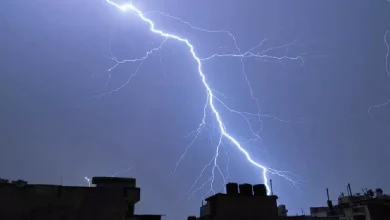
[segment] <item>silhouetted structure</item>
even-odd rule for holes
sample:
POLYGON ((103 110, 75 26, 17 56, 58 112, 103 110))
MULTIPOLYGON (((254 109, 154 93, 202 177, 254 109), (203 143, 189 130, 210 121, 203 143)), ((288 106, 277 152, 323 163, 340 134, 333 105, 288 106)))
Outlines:
POLYGON ((227 194, 234 195, 238 195, 239 193, 239 189, 237 188, 239 188, 237 183, 229 183, 227 184, 226 185, 226 190, 227 194))
MULTIPOLYGON (((256 219, 262 219, 273 220, 278 218, 278 212, 276 200, 277 200, 277 196, 267 196, 265 186, 260 184, 253 186, 249 184, 242 184, 237 187, 238 183, 228 183, 226 186, 226 194, 219 193, 206 199, 207 203, 200 208, 200 217, 197 219, 209 219, 218 220, 239 219, 245 220, 256 219), (237 191, 239 187, 240 192, 237 191)), ((194 219, 194 217, 189 217, 188 220, 194 219)))
POLYGON ((390 197, 382 194, 381 190, 377 191, 381 193, 375 197, 372 195, 374 191, 367 190, 363 190, 364 195, 357 194, 353 195, 351 188, 349 183, 347 189, 348 196, 341 195, 338 199, 338 204, 334 206, 329 204, 332 204, 328 195, 328 207, 311 207, 310 210, 312 216, 321 217, 327 217, 331 216, 336 217, 340 220, 385 220, 390 219, 390 197))
POLYGON ((277 196, 273 195, 267 195, 267 190, 265 184, 260 184, 254 185, 246 184, 228 183, 226 186, 226 194, 219 193, 206 199, 207 203, 200 208, 200 217, 190 216, 186 220, 266 220, 338 220, 337 217, 330 218, 326 217, 298 216, 287 216, 287 208, 283 205, 277 206, 277 196))
POLYGON ((97 220, 123 220, 127 219, 142 220, 160 220, 162 215, 134 215, 134 208, 135 204, 140 201, 140 188, 136 187, 136 178, 93 177, 92 182, 97 187, 82 187, 53 185, 31 184, 21 180, 9 182, 7 181, 0 181, 0 220, 43 220, 86 220, 90 219, 97 220))
POLYGON ((263 184, 255 184, 257 185, 253 185, 253 189, 255 197, 256 196, 267 196, 267 190, 265 185, 263 184))
POLYGON ((288 210, 287 210, 285 205, 281 204, 283 205, 279 205, 278 208, 278 216, 285 217, 287 216, 288 210))

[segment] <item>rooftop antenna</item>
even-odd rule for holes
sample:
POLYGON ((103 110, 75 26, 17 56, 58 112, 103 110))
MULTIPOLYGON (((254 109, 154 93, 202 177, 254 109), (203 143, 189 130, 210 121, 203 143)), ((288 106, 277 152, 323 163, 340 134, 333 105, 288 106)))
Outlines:
POLYGON ((331 214, 333 214, 333 205, 331 200, 330 199, 329 194, 329 190, 330 189, 326 188, 327 194, 327 200, 328 208, 331 214))
POLYGON ((330 199, 329 194, 329 190, 330 189, 326 188, 327 194, 327 199, 329 202, 330 199))
POLYGON ((349 182, 347 186, 348 187, 350 195, 351 197, 352 195, 351 186, 349 182))
POLYGON ((272 179, 270 179, 270 185, 271 191, 271 195, 273 195, 273 190, 272 179))

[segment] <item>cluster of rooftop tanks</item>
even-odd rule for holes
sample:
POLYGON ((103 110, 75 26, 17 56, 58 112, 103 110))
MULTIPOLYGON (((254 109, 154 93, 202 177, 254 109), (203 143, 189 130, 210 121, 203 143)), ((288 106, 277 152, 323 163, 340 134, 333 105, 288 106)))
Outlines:
POLYGON ((231 195, 238 195, 253 196, 267 196, 267 189, 265 185, 263 184, 258 184, 254 185, 248 184, 228 183, 226 185, 226 194, 231 195))

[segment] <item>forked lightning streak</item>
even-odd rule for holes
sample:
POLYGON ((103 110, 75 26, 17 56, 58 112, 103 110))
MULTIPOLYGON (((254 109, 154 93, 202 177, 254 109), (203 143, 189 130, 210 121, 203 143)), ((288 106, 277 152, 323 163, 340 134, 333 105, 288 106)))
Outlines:
MULTIPOLYGON (((167 40, 174 40, 186 46, 197 66, 197 72, 199 76, 206 93, 206 102, 203 109, 203 117, 201 122, 196 130, 191 134, 195 134, 194 140, 189 144, 180 158, 174 170, 175 171, 181 161, 184 157, 188 149, 193 143, 206 125, 206 115, 209 110, 216 123, 219 135, 214 156, 201 172, 200 176, 196 179, 190 190, 190 195, 192 195, 209 183, 210 187, 209 192, 214 192, 214 182, 215 176, 218 172, 226 182, 226 177, 218 166, 218 161, 223 141, 227 141, 239 151, 246 159, 249 163, 259 169, 268 193, 270 193, 267 174, 277 175, 289 181, 294 185, 298 183, 290 177, 291 173, 284 171, 279 171, 266 166, 254 160, 250 153, 242 146, 240 142, 229 133, 225 127, 224 120, 216 106, 216 103, 220 103, 222 107, 231 112, 242 116, 248 123, 253 134, 258 137, 257 132, 253 131, 246 116, 267 117, 284 122, 289 122, 270 115, 264 115, 260 114, 260 110, 256 113, 242 112, 231 109, 218 97, 219 93, 210 87, 203 69, 203 62, 218 58, 227 57, 238 58, 241 60, 243 73, 250 90, 252 98, 256 101, 257 107, 259 107, 258 101, 253 95, 250 83, 245 73, 244 62, 244 58, 262 59, 260 60, 281 62, 284 60, 297 60, 303 63, 305 57, 301 56, 291 57, 287 55, 287 49, 285 55, 280 57, 265 54, 273 49, 288 48, 292 43, 273 48, 270 48, 257 53, 254 51, 260 48, 266 40, 264 40, 258 45, 244 53, 241 52, 237 45, 236 38, 229 31, 211 31, 193 26, 193 25, 179 18, 159 12, 152 12, 144 13, 131 3, 119 4, 111 0, 105 0, 108 4, 124 12, 129 12, 137 16, 139 20, 149 26, 150 32, 162 37, 162 43, 157 47, 147 52, 145 56, 137 59, 118 61, 115 57, 111 58, 117 63, 109 69, 109 80, 111 76, 111 71, 121 64, 128 62, 138 63, 135 73, 130 76, 126 82, 117 88, 101 95, 102 96, 118 91, 129 83, 133 77, 137 74, 144 61, 153 53, 161 49, 167 40), (237 53, 222 54, 216 54, 203 58, 199 57, 193 45, 188 39, 162 30, 155 27, 155 23, 149 18, 145 16, 150 13, 158 13, 178 21, 196 30, 212 33, 224 33, 229 35, 233 40, 237 53), (204 173, 206 168, 212 166, 211 173, 211 177, 197 189, 193 190, 200 178, 204 173)), ((87 178, 85 179, 90 182, 87 178)))

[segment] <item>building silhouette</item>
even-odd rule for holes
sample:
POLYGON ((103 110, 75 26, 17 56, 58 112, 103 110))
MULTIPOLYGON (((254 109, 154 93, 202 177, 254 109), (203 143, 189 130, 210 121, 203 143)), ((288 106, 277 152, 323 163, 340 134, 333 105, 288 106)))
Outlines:
POLYGON ((337 205, 333 206, 333 205, 329 198, 329 192, 328 195, 328 206, 324 207, 311 207, 310 210, 312 216, 319 217, 336 217, 340 220, 385 220, 390 219, 390 196, 384 195, 382 190, 377 189, 377 194, 375 197, 373 191, 367 190, 363 190, 363 194, 358 193, 353 196, 351 188, 349 183, 347 186, 348 191, 348 195, 344 197, 344 194, 340 195, 337 201, 337 205))
POLYGON ((200 208, 200 217, 190 216, 186 220, 338 220, 338 217, 328 217, 298 216, 287 216, 288 211, 284 205, 277 206, 277 201, 278 197, 275 195, 267 195, 267 191, 264 184, 250 185, 252 184, 246 184, 228 183, 226 186, 226 194, 220 193, 216 194, 204 200, 207 202, 200 208))
POLYGON ((285 217, 287 216, 288 210, 287 210, 285 205, 281 204, 283 205, 279 205, 278 208, 278 216, 285 217))
POLYGON ((311 216, 303 215, 299 216, 287 216, 288 211, 285 205, 281 205, 277 206, 277 196, 273 195, 267 195, 265 185, 261 184, 255 185, 246 184, 228 183, 226 186, 226 194, 219 193, 206 199, 206 204, 200 207, 200 217, 190 216, 187 220, 390 220, 390 196, 384 195, 381 189, 376 190, 376 197, 372 190, 363 189, 363 195, 357 194, 353 195, 348 183, 348 196, 340 195, 336 205, 330 200, 328 188, 327 191, 327 206, 321 207, 310 207, 311 216))
MULTIPOLYGON (((11 181, 0 179, 0 220, 124 220, 161 220, 162 215, 143 215, 135 214, 135 206, 140 200, 141 189, 136 186, 136 179, 132 178, 104 177, 95 177, 91 179, 94 187, 82 187, 55 185, 29 184, 24 180, 11 181)), ((206 203, 201 205, 199 217, 191 216, 186 219, 191 220, 390 220, 390 196, 384 195, 381 189, 376 189, 376 196, 372 190, 363 190, 363 194, 353 194, 348 183, 348 196, 340 195, 335 206, 331 200, 327 189, 327 206, 310 208, 311 215, 287 216, 288 211, 285 205, 277 205, 277 195, 268 195, 264 184, 251 185, 247 184, 227 183, 226 188, 226 194, 219 193, 205 199, 206 203)))
POLYGON ((140 188, 136 187, 136 179, 132 178, 102 177, 94 177, 91 182, 97 187, 84 187, 53 185, 29 184, 25 181, 20 180, 11 182, 4 180, 0 180, 0 220, 87 220, 91 219, 96 220, 160 220, 162 215, 138 215, 134 214, 134 205, 140 201, 140 188))

